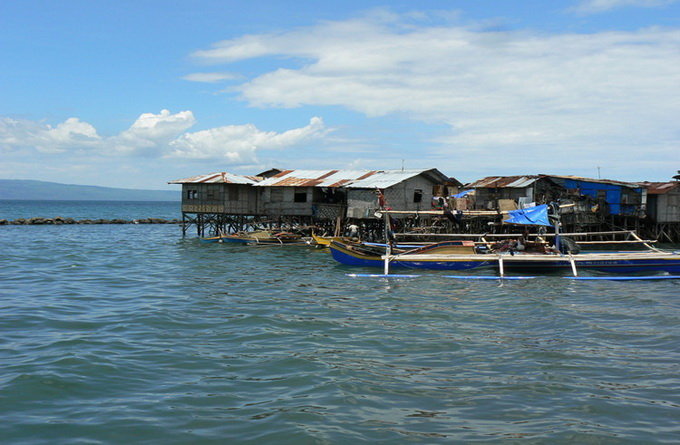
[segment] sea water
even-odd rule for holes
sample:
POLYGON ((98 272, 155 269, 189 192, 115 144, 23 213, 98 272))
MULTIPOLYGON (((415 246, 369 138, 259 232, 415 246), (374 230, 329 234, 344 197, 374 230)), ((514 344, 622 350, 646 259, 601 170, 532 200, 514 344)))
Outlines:
POLYGON ((173 219, 181 219, 180 202, 162 201, 47 201, 25 200, 0 200, 0 219, 11 220, 22 218, 26 219, 34 217, 47 218, 72 218, 77 220, 84 219, 118 219, 129 220, 150 218, 173 219))
MULTIPOLYGON (((572 443, 678 443, 680 433, 680 281, 623 282, 574 281, 555 276, 512 282, 452 280, 437 272, 419 272, 419 278, 348 278, 347 273, 377 271, 340 266, 324 250, 287 246, 244 246, 202 243, 193 235, 183 238, 177 225, 73 225, 65 226, 0 226, 0 442, 40 444, 105 443, 440 443, 473 442, 572 443)), ((162 217, 151 204, 137 216, 110 203, 107 218, 162 217)), ((64 206, 63 215, 26 213, 16 217, 101 217, 64 206)))

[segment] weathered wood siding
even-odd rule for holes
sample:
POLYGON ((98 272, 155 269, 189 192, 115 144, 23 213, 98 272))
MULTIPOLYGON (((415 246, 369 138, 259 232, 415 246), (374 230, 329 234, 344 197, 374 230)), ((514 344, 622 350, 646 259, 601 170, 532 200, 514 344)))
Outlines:
POLYGON ((680 222, 680 188, 667 193, 655 195, 655 199, 650 201, 650 207, 648 210, 653 219, 658 223, 680 222))
POLYGON ((503 187, 497 188, 487 187, 475 189, 475 209, 489 210, 496 209, 498 199, 510 199, 514 200, 519 204, 520 198, 524 198, 527 203, 534 202, 538 204, 544 204, 562 197, 566 197, 566 189, 547 180, 539 179, 532 184, 522 188, 512 187, 503 187))
MULTIPOLYGON (((383 191, 388 206, 395 210, 415 211, 430 210, 433 196, 434 183, 421 175, 419 175, 388 188, 383 191)), ((347 194, 347 217, 352 218, 375 218, 374 214, 378 209, 378 199, 375 189, 353 189, 349 188, 347 194)))
POLYGON ((475 194, 475 209, 490 210, 497 208, 497 200, 502 199, 511 199, 518 202, 520 198, 525 198, 529 202, 533 202, 534 198, 534 187, 533 184, 524 188, 477 188, 475 194))
POLYGON ((313 212, 313 187, 273 187, 261 187, 263 204, 262 208, 263 214, 270 216, 312 216, 313 212))
POLYGON ((239 184, 182 184, 182 211, 188 213, 217 213, 235 215, 260 215, 259 205, 261 200, 259 198, 260 191, 251 185, 239 184))

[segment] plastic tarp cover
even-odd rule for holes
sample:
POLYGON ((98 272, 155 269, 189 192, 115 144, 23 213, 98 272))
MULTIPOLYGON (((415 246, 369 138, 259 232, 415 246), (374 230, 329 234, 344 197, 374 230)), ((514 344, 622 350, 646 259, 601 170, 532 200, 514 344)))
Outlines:
POLYGON ((454 198, 460 198, 464 197, 471 192, 475 190, 464 190, 466 191, 462 191, 452 196, 454 198))
POLYGON ((538 206, 517 210, 509 211, 509 218, 504 221, 505 223, 527 225, 531 225, 552 226, 548 218, 548 206, 544 204, 538 206))

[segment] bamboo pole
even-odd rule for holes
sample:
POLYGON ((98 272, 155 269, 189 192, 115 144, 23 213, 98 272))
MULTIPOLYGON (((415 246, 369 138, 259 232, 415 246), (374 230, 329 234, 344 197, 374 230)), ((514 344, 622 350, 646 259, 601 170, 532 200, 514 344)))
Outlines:
POLYGON ((659 250, 647 243, 648 241, 650 242, 654 242, 652 241, 646 240, 642 240, 635 232, 631 231, 631 235, 638 241, 636 242, 642 242, 645 246, 651 250, 659 250))
POLYGON ((575 277, 578 276, 575 261, 571 252, 569 252, 569 258, 572 270, 572 272, 575 277))

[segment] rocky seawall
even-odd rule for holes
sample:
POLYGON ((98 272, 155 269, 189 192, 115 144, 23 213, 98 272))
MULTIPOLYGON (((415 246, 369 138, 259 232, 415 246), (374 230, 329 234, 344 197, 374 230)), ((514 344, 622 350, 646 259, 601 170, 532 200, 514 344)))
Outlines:
POLYGON ((174 219, 149 218, 129 220, 117 219, 85 219, 77 220, 73 218, 65 218, 61 217, 49 218, 36 217, 32 218, 21 218, 13 220, 0 219, 0 225, 62 225, 85 224, 180 224, 182 220, 174 219))

